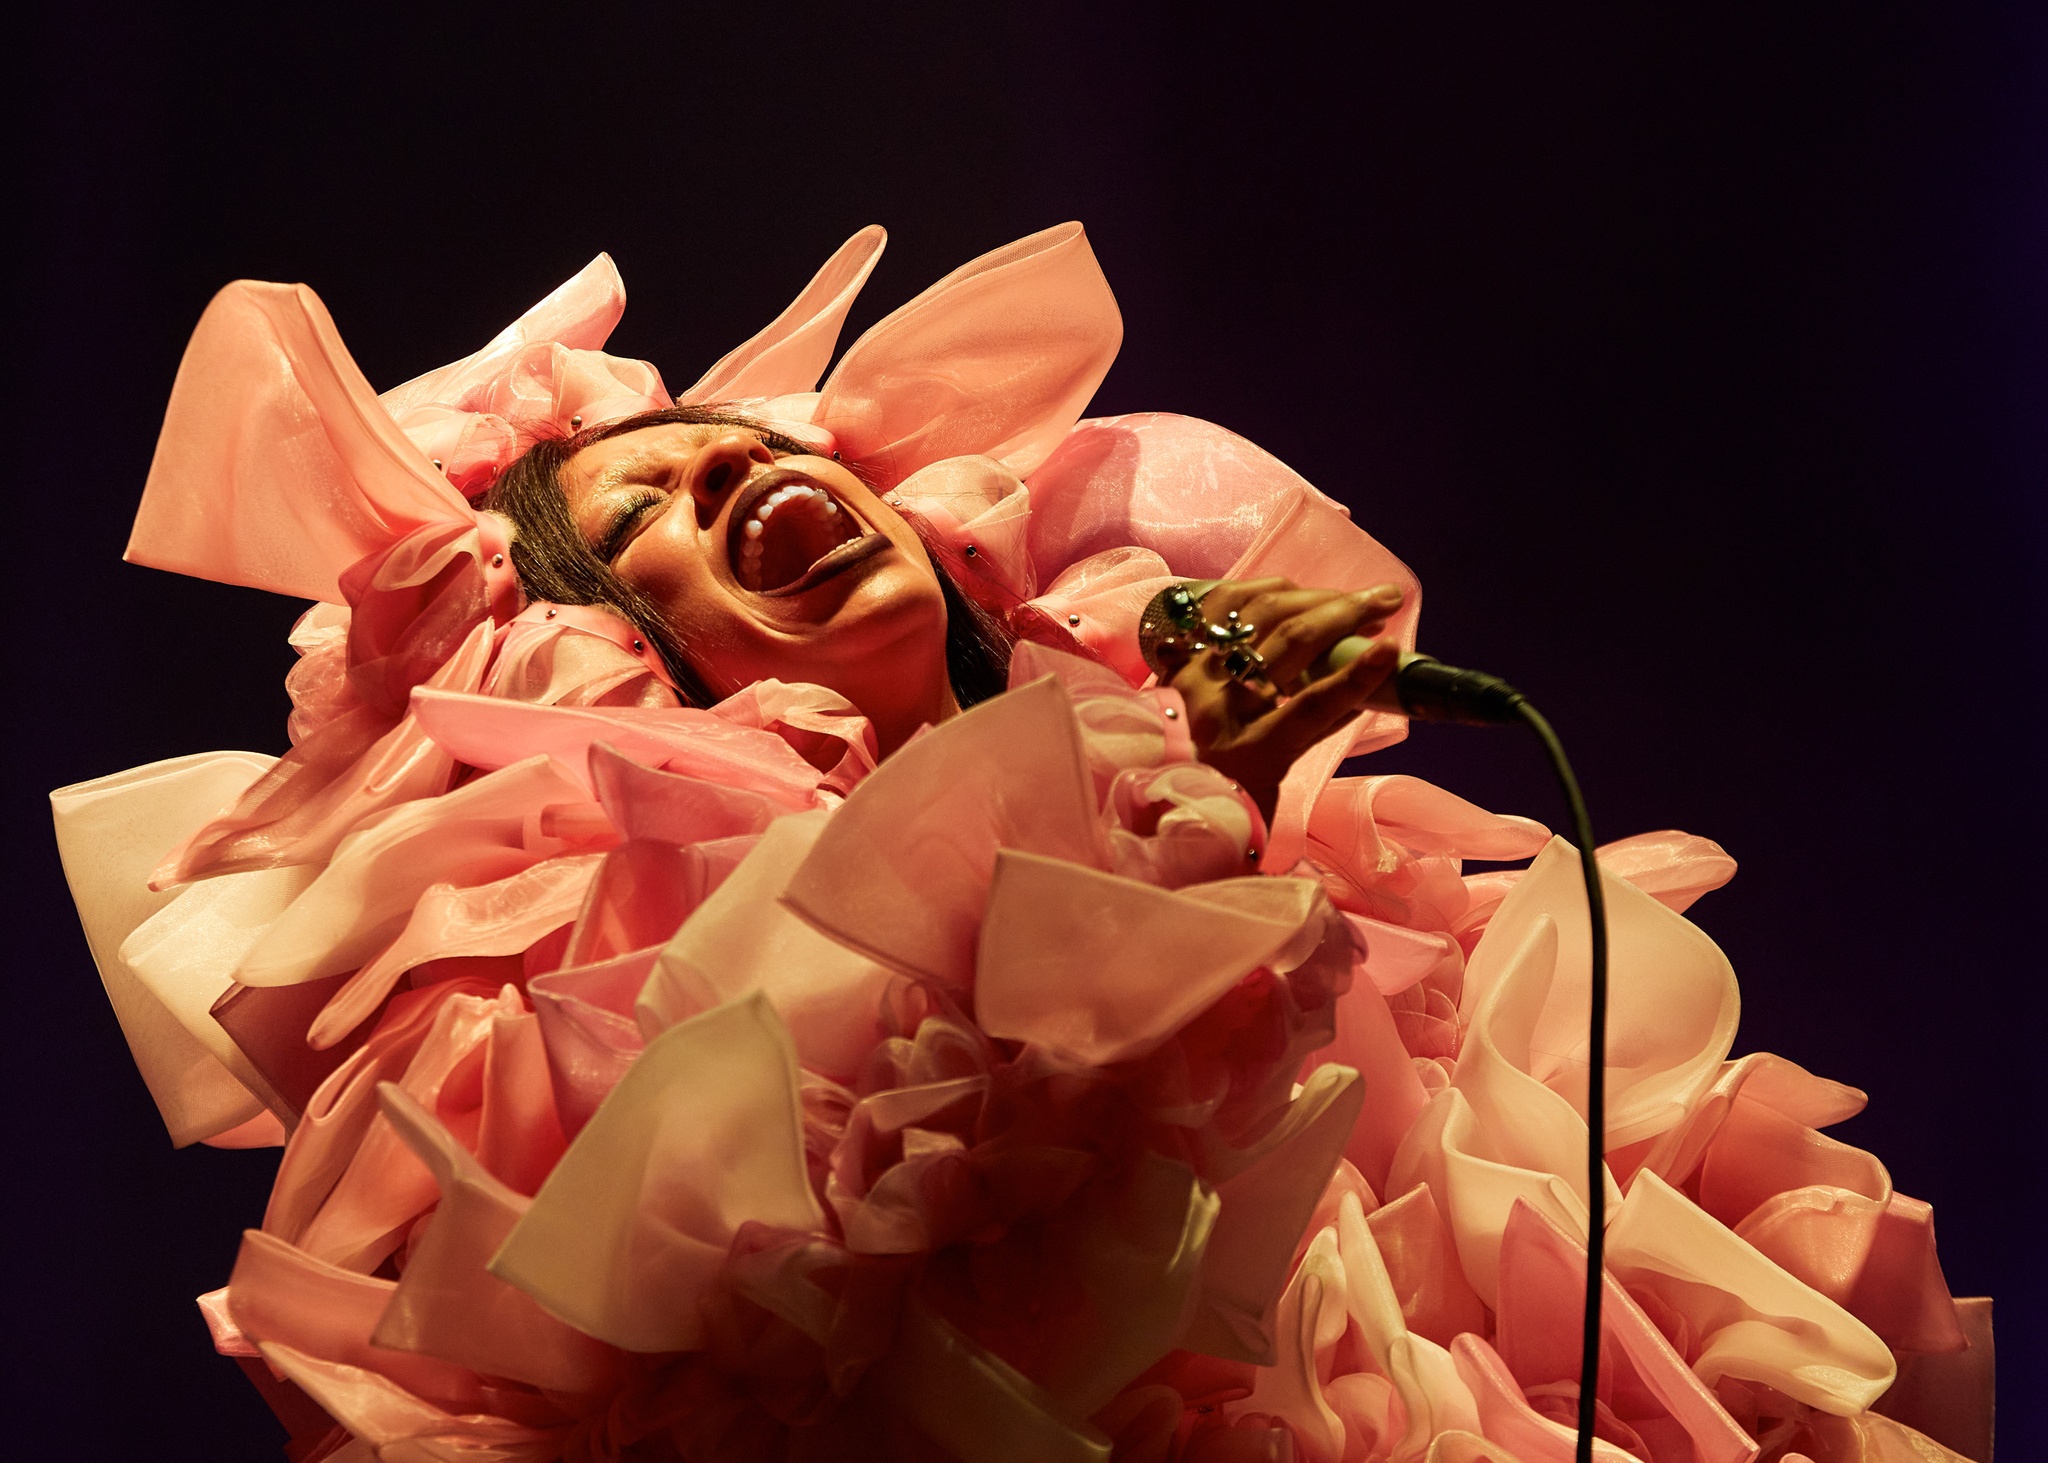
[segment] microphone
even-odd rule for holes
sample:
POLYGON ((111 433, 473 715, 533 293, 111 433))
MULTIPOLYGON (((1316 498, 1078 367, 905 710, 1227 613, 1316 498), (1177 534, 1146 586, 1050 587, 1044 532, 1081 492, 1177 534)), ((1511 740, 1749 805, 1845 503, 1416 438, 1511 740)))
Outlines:
MULTIPOLYGON (((1391 673, 1365 704, 1372 709, 1418 720, 1477 725, 1503 724, 1520 720, 1519 708, 1526 698, 1505 680, 1487 673, 1453 666, 1417 652, 1403 651, 1391 673)), ((1353 635, 1340 641, 1313 665, 1307 678, 1317 679, 1343 669, 1367 650, 1374 642, 1353 635)))

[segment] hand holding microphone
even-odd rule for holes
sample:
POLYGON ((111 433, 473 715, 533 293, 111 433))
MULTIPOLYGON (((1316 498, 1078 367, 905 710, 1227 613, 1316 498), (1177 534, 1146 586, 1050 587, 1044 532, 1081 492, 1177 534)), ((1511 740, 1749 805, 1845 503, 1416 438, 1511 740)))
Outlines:
POLYGON ((1495 677, 1450 666, 1418 652, 1391 650, 1368 637, 1398 611, 1405 597, 1391 584, 1353 593, 1299 589, 1286 579, 1251 581, 1191 580, 1163 591, 1149 604, 1140 627, 1140 648, 1149 666, 1171 681, 1198 650, 1211 650, 1226 673, 1245 685, 1263 685, 1283 698, 1297 694, 1368 657, 1368 669, 1392 655, 1392 669, 1360 703, 1361 707, 1421 719, 1490 723, 1515 719, 1515 690, 1495 677))
POLYGON ((1372 709, 1420 719, 1492 722, 1515 720, 1520 694, 1493 676, 1457 669, 1375 637, 1406 601, 1400 587, 1389 584, 1358 592, 1306 590, 1278 577, 1251 581, 1188 581, 1161 592, 1148 606, 1140 625, 1140 650, 1163 682, 1180 692, 1188 711, 1189 729, 1204 761, 1233 777, 1271 816, 1280 780, 1294 760, 1360 711, 1372 709))

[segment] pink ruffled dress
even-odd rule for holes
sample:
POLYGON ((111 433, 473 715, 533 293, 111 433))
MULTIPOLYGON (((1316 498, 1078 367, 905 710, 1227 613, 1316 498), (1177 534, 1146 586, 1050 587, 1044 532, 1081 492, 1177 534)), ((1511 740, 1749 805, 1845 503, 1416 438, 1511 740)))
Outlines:
MULTIPOLYGON (((288 753, 187 755, 53 793, 61 856, 104 984, 174 1142, 284 1146, 275 1193, 205 1317, 293 1432, 296 1463, 818 1459, 1060 1463, 1561 1463, 1572 1455, 1585 1229, 1587 931, 1575 854, 1541 827, 1405 776, 1337 777, 1340 762, 1402 736, 1400 721, 1367 715, 1296 764, 1270 828, 1194 750, 1135 651, 1138 612, 1169 579, 1284 574, 1310 585, 1406 584, 1409 644, 1420 590, 1406 569, 1296 473, 1222 428, 1170 414, 1079 420, 1121 341, 1117 308, 1078 225, 1026 237, 953 273, 866 333, 817 387, 883 233, 855 234, 783 314, 674 399, 652 366, 603 354, 624 290, 602 256, 472 356, 376 396, 307 288, 237 282, 208 307, 181 367, 128 555, 138 562, 303 598, 288 753), (671 403, 734 403, 857 464, 921 520, 952 575, 1019 634, 1008 691, 878 761, 860 710, 822 687, 763 682, 710 709, 679 706, 655 657, 603 612, 523 602, 500 522, 467 503, 535 439, 671 403), (1525 870, 1463 874, 1460 861, 1528 859, 1525 870)), ((1665 831, 1602 848, 1613 941, 1601 1459, 1669 1463, 1988 1457, 1989 1302, 1951 1300, 1926 1205, 1897 1192, 1875 1157, 1821 1135, 1864 1096, 1769 1054, 1730 1061, 1739 997, 1727 958, 1682 912, 1735 867, 1706 839, 1665 831)))

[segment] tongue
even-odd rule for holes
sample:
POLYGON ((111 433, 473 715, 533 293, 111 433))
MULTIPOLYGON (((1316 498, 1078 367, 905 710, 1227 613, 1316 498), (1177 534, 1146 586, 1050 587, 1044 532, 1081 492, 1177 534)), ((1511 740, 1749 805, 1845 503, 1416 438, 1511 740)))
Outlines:
POLYGON ((761 548, 758 583, 751 586, 763 591, 781 588, 799 579, 816 561, 853 536, 844 514, 829 511, 822 496, 796 498, 777 505, 764 523, 762 536, 756 541, 761 548))

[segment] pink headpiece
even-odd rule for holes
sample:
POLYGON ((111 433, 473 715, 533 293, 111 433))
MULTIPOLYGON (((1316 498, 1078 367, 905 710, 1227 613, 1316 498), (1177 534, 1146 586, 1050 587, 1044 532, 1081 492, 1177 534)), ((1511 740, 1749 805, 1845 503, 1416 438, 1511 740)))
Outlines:
POLYGON ((938 459, 974 454, 995 458, 1021 477, 1043 462, 1078 418, 1119 348, 1122 321, 1080 226, 1069 223, 1026 238, 957 270, 865 334, 818 392, 846 314, 886 242, 875 225, 848 239, 783 313, 673 398, 653 365, 606 354, 601 348, 624 311, 624 286, 608 255, 601 255, 475 353, 377 396, 348 353, 325 307, 308 287, 239 281, 221 290, 200 321, 181 367, 126 557, 139 564, 339 604, 341 575, 351 566, 425 526, 478 523, 468 501, 537 440, 673 404, 739 403, 893 482, 938 459))

